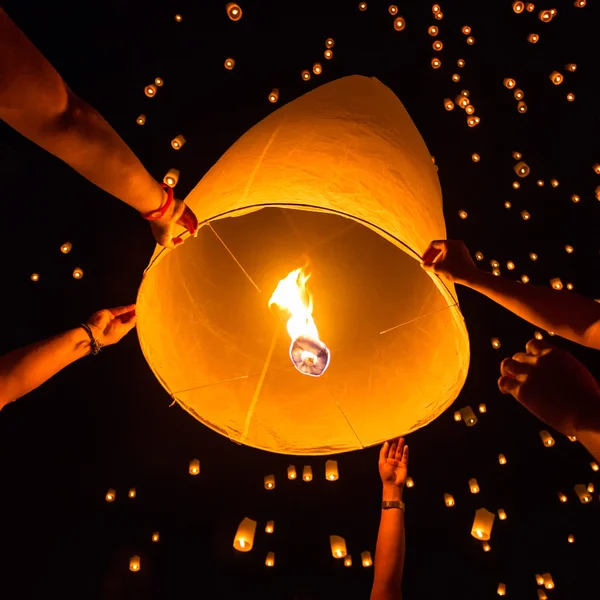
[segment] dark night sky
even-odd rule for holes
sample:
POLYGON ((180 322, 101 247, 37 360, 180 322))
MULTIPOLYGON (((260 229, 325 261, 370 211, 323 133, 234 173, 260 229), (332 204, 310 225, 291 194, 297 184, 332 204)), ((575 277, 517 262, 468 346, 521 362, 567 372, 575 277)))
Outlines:
MULTIPOLYGON (((229 21, 222 1, 163 3, 111 0, 91 5, 64 0, 48 3, 8 0, 3 7, 55 66, 73 90, 101 112, 159 181, 171 166, 182 170, 176 193, 183 198, 236 139, 273 110, 318 85, 355 73, 375 76, 392 88, 407 108, 439 166, 449 237, 464 239, 470 249, 502 263, 512 259, 518 267, 502 274, 544 285, 556 275, 583 294, 598 299, 600 204, 593 196, 600 179, 591 168, 600 158, 598 127, 597 7, 574 8, 572 1, 556 1, 557 17, 544 25, 535 13, 515 15, 509 2, 442 1, 443 20, 433 21, 430 3, 399 1, 407 30, 394 32, 387 2, 371 0, 363 14, 355 1, 241 2, 245 14, 239 23, 229 21), (443 98, 454 96, 467 88, 482 123, 470 130, 461 111, 444 111, 443 98), (518 191, 513 190, 512 150, 521 151, 533 171, 518 191), (503 77, 514 77, 527 96, 528 113, 519 115, 511 92, 502 85, 503 77), (431 69, 432 48, 428 25, 440 26, 442 69, 431 69), (551 84, 548 75, 571 61, 579 66, 559 87, 551 84), (142 89, 158 75, 166 81, 156 98, 147 99, 142 89), (325 73, 304 83, 299 72, 320 60, 325 73), (334 59, 322 60, 325 38, 335 38, 334 59), (168 143, 179 132, 188 144, 175 154, 168 143), (460 28, 470 24, 477 43, 468 47, 460 28), (280 105, 270 105, 266 96, 273 87, 280 88, 280 105), (222 68, 227 55, 237 59, 233 72, 222 68), (532 31, 541 35, 535 46, 525 40, 532 31), (141 112, 149 117, 143 128, 134 121, 141 112), (525 208, 533 215, 527 223, 518 214, 525 208), (532 250, 541 256, 534 264, 527 256, 532 250), (481 163, 471 162, 472 151, 481 154, 481 163), (458 219, 459 209, 468 210, 468 220, 458 219), (468 62, 462 70, 455 66, 460 56, 468 62), (548 184, 553 176, 561 182, 556 190, 548 184), (564 251, 565 243, 576 247, 573 256, 564 251), (451 82, 453 72, 461 73, 461 83, 451 82)), ((149 369, 134 334, 95 358, 85 358, 0 414, 0 590, 6 600, 38 598, 56 591, 63 597, 116 599, 255 598, 275 599, 368 598, 373 571, 359 566, 361 550, 374 552, 379 516, 377 448, 339 456, 340 480, 331 484, 323 478, 324 458, 290 458, 239 446, 201 425, 171 401, 149 369), (245 515, 259 520, 254 550, 242 555, 231 548, 236 526, 245 515), (349 570, 330 556, 328 535, 344 535, 355 564, 349 570), (311 464, 316 478, 309 484, 284 478, 288 463, 311 464), (198 457, 203 465, 200 477, 188 476, 188 460, 198 457), (270 493, 263 488, 263 476, 274 471, 278 487, 270 493), (141 572, 131 574, 127 563, 134 553, 142 558, 141 572), (117 489, 117 500, 109 505, 103 498, 109 486, 117 489), (268 550, 276 552, 276 567, 263 566, 268 550), (264 534, 265 520, 275 519, 275 534, 264 534), (131 486, 137 487, 137 499, 126 498, 131 486), (149 540, 160 529, 160 543, 149 540)), ((575 483, 600 482, 583 447, 555 432, 556 446, 544 449, 539 437, 542 424, 496 388, 500 359, 521 350, 536 329, 475 293, 458 289, 473 354, 467 383, 453 407, 432 424, 410 436, 412 489, 406 490, 407 540, 404 598, 495 598, 498 581, 506 582, 509 598, 536 598, 535 573, 551 571, 556 585, 550 599, 596 598, 600 509, 597 491, 592 505, 583 506, 572 491, 575 483), (489 554, 469 535, 475 508, 506 509, 508 520, 495 522, 489 554), (489 408, 474 428, 453 421, 453 409, 482 402, 489 408), (444 492, 453 493, 458 506, 448 510, 442 501, 444 492), (467 481, 476 476, 482 492, 471 496, 467 481), (505 453, 509 464, 499 467, 497 453, 505 453), (501 338, 501 350, 491 348, 491 337, 501 338), (560 489, 570 497, 565 505, 557 500, 560 489)), ((0 353, 72 327, 100 308, 133 302, 154 244, 147 225, 131 210, 1 123, 3 319, 0 353), (70 276, 75 265, 86 273, 80 282, 70 276), (73 252, 63 256, 58 249, 68 239, 73 252), (40 282, 30 282, 31 272, 40 272, 40 282)), ((554 338, 598 373, 598 354, 554 338)))

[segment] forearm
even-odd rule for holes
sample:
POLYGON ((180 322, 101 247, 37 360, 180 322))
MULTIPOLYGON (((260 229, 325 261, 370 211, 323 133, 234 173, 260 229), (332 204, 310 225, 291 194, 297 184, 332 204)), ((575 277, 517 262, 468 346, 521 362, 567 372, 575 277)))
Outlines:
POLYGON ((461 280, 457 282, 483 294, 522 318, 543 329, 580 344, 600 349, 599 339, 600 305, 592 300, 571 292, 527 284, 522 284, 504 277, 500 277, 478 270, 476 275, 466 281, 461 280))
MULTIPOLYGON (((380 598, 389 598, 400 599, 405 552, 404 510, 393 508, 381 511, 381 520, 377 540, 374 567, 374 582, 371 600, 376 600, 380 598)), ((402 500, 402 488, 392 487, 383 489, 382 500, 402 500)))
POLYGON ((80 358, 90 353, 90 339, 83 328, 76 328, 48 339, 14 351, 0 358, 0 409, 9 403, 32 391, 68 365, 80 358))
POLYGON ((600 462, 600 429, 595 428, 583 431, 579 431, 577 434, 577 438, 580 442, 596 460, 600 462))

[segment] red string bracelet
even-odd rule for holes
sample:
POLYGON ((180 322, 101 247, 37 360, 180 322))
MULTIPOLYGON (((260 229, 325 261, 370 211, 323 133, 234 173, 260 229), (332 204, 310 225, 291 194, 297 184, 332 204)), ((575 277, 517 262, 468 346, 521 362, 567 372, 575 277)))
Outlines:
POLYGON ((174 195, 173 189, 169 186, 161 182, 160 186, 167 191, 167 200, 163 206, 159 209, 145 214, 141 214, 142 218, 150 221, 162 219, 165 214, 171 205, 173 201, 174 195))

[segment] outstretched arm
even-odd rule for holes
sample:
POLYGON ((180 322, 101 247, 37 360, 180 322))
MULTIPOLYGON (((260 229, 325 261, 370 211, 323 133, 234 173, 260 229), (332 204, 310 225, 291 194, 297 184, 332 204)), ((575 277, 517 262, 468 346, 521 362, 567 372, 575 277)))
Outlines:
POLYGON ((463 242, 451 240, 433 241, 423 255, 423 268, 477 291, 485 295, 520 317, 547 331, 551 331, 569 340, 591 348, 600 349, 600 304, 590 299, 568 291, 558 291, 551 288, 520 283, 509 279, 492 275, 477 268, 463 242))
MULTIPOLYGON (((0 118, 30 140, 65 162, 91 182, 144 214, 154 212, 166 203, 166 194, 159 184, 153 179, 127 145, 97 111, 70 91, 59 74, 0 7, 0 118)), ((172 242, 173 229, 176 223, 185 227, 193 234, 197 228, 197 221, 191 210, 177 199, 160 221, 154 221, 152 227, 158 243, 171 248, 180 243, 178 237, 172 242)))
MULTIPOLYGON (((401 589, 405 552, 404 508, 382 508, 380 524, 377 540, 374 568, 374 581, 370 600, 401 600, 402 596, 401 589)), ((402 494, 407 476, 408 454, 408 446, 404 444, 404 439, 400 438, 391 443, 385 442, 381 449, 379 459, 379 470, 383 485, 382 501, 402 501, 402 494)))
MULTIPOLYGON (((45 340, 14 351, 0 358, 0 409, 38 387, 68 365, 91 353, 91 340, 84 327, 79 327, 45 340)), ((95 340, 102 346, 115 344, 135 326, 135 304, 113 309, 106 309, 93 314, 87 322, 95 340)))

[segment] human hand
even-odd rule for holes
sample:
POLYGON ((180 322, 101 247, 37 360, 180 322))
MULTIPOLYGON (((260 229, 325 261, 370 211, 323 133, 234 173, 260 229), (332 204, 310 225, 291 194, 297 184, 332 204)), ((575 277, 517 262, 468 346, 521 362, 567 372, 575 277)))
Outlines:
POLYGON ((160 245, 172 249, 182 244, 184 240, 179 236, 173 238, 173 230, 176 224, 185 227, 191 235, 195 235, 198 229, 198 219, 192 210, 182 201, 177 199, 173 199, 172 205, 162 219, 154 220, 150 222, 152 231, 156 241, 160 245))
POLYGON ((104 309, 94 313, 86 322, 91 328, 95 338, 99 342, 104 346, 115 344, 123 338, 130 330, 134 328, 136 323, 135 304, 109 309, 104 309))
POLYGON ((526 344, 526 352, 517 353, 511 358, 505 358, 501 364, 501 376, 497 384, 503 394, 512 394, 519 402, 540 419, 565 435, 574 436, 582 429, 587 429, 600 421, 600 387, 587 368, 569 353, 544 341, 533 339, 526 344))
POLYGON ((397 438, 391 442, 385 441, 380 451, 378 466, 381 479, 384 488, 389 487, 403 488, 407 480, 408 454, 408 445, 405 445, 404 438, 397 438))
POLYGON ((458 240, 437 240, 430 243, 423 255, 421 265, 424 270, 433 272, 439 275, 442 275, 454 282, 464 284, 474 279, 479 271, 470 255, 468 250, 463 242, 458 240))

